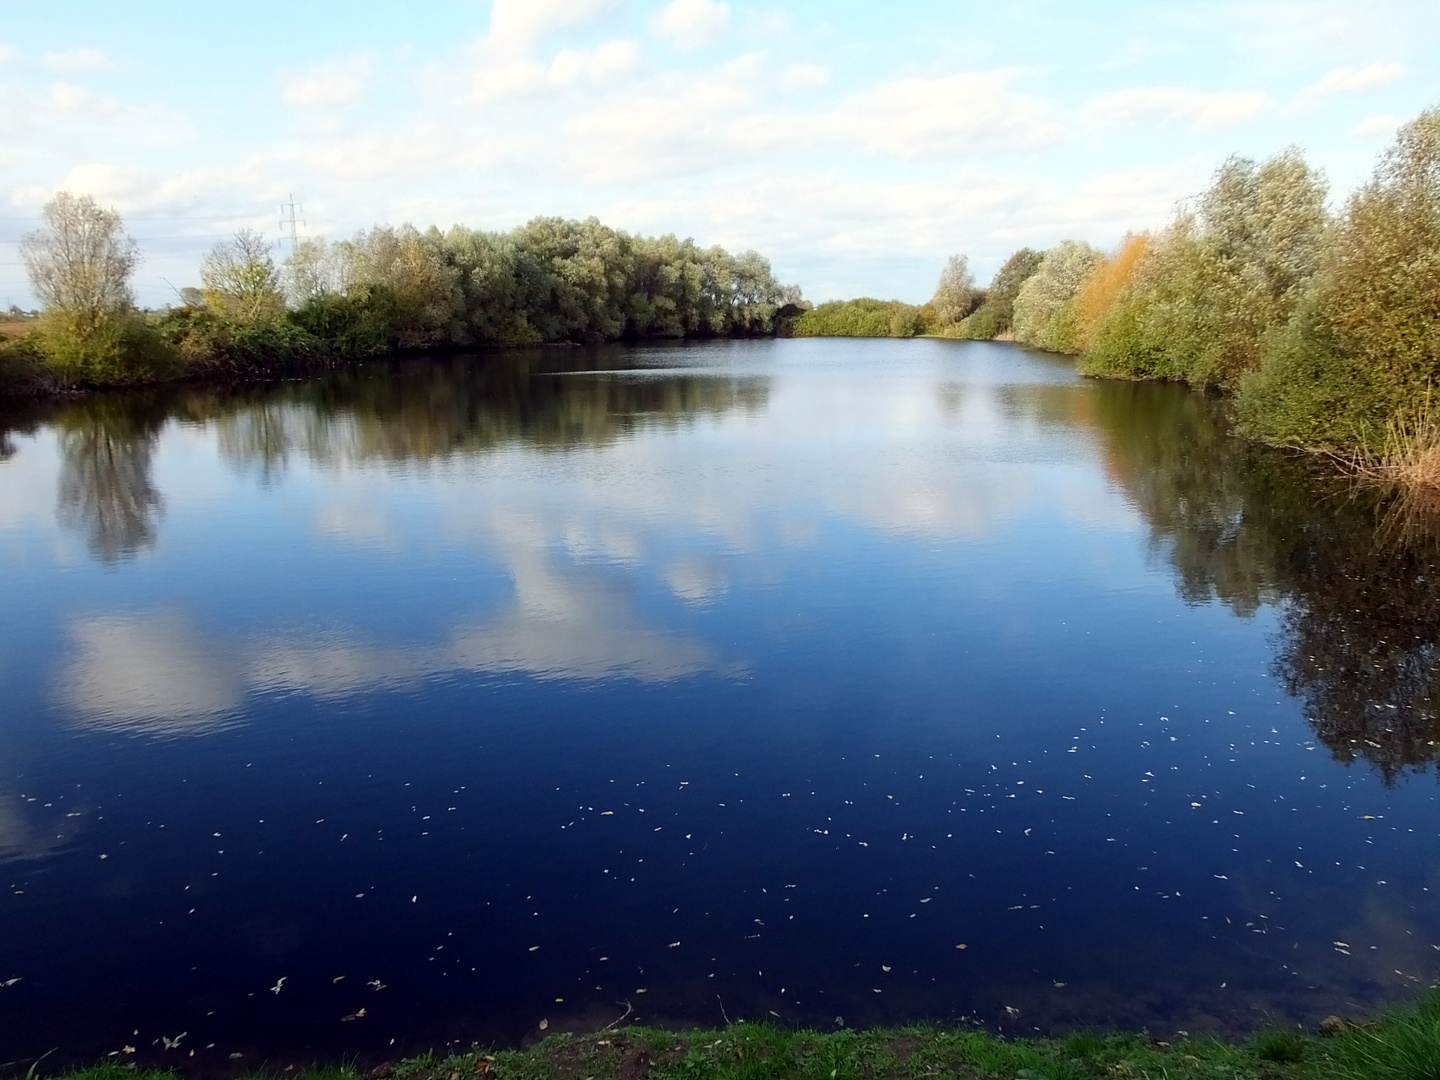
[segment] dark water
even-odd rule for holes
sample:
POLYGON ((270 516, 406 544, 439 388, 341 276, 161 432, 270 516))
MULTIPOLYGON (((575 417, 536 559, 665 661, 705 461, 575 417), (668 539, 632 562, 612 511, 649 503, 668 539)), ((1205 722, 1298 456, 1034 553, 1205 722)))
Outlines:
POLYGON ((1229 1031, 1401 999, 1440 974, 1440 871, 1435 772, 1440 598, 1434 542, 1416 522, 1296 460, 1226 439, 1215 404, 1173 387, 1090 384, 1062 363, 986 343, 798 341, 521 354, 389 367, 283 386, 95 398, 7 419, 0 466, 0 1047, 7 1062, 61 1047, 74 1060, 122 1049, 201 1069, 357 1053, 372 1058, 454 1041, 517 1042, 548 1030, 616 1020, 714 1024, 726 1016, 830 1026, 969 1016, 1013 1032, 1089 1023, 1229 1031))

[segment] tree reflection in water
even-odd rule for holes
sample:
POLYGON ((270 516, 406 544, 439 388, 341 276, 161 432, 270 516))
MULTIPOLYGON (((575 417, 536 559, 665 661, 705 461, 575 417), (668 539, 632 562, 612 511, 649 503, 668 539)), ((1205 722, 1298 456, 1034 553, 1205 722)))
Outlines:
POLYGON ((232 395, 190 401, 190 415, 217 421, 221 455, 236 466, 256 469, 266 479, 282 474, 293 456, 323 466, 370 461, 419 466, 522 443, 543 450, 602 445, 644 425, 678 425, 705 415, 765 408, 769 381, 764 377, 572 370, 552 371, 553 353, 518 351, 488 363, 429 361, 395 366, 383 378, 361 370, 284 388, 253 391, 239 404, 232 395))
MULTIPOLYGON (((1175 387, 1118 383, 1016 384, 1001 390, 1003 403, 1018 416, 1083 432, 1093 439, 1105 472, 1149 525, 1152 552, 1170 568, 1181 596, 1192 603, 1221 602, 1243 618, 1268 605, 1281 612, 1274 671, 1301 703, 1318 737, 1340 761, 1364 759, 1391 782, 1407 770, 1440 765, 1440 546, 1433 513, 1404 529, 1391 528, 1395 497, 1377 488, 1355 486, 1308 459, 1251 445, 1228 435, 1222 401, 1175 387)), ((644 425, 680 425, 698 417, 765 408, 770 384, 764 376, 585 371, 586 354, 569 353, 558 371, 554 353, 514 353, 495 360, 382 365, 297 384, 233 389, 179 388, 155 395, 103 396, 56 408, 51 417, 63 453, 58 509, 62 523, 86 531, 92 552, 108 563, 153 545, 163 502, 150 474, 158 433, 167 420, 216 425, 223 457, 268 479, 284 472, 293 457, 321 466, 368 461, 412 467, 520 444, 545 452, 614 441, 644 425)), ((953 386, 937 388, 952 411, 959 403, 953 386)), ((24 431, 27 424, 11 419, 4 427, 24 431)))
POLYGON ((1390 783, 1407 770, 1440 766, 1440 548, 1434 512, 1410 514, 1403 529, 1395 527, 1398 495, 1378 487, 1353 483, 1305 456, 1260 447, 1229 435, 1223 400, 1171 386, 1107 382, 1078 387, 1021 385, 1008 392, 1011 405, 1019 412, 1093 431, 1107 472, 1150 526, 1152 550, 1169 564, 1181 596, 1194 604, 1217 600, 1244 617, 1267 605, 1279 606, 1281 627, 1273 671, 1291 695, 1300 700, 1317 737, 1339 761, 1367 760, 1390 783))
POLYGON ((62 410, 54 419, 62 459, 56 514, 61 524, 87 533, 88 548, 104 562, 116 562, 156 543, 156 522, 164 504, 152 480, 152 456, 167 411, 148 398, 96 397, 62 410))

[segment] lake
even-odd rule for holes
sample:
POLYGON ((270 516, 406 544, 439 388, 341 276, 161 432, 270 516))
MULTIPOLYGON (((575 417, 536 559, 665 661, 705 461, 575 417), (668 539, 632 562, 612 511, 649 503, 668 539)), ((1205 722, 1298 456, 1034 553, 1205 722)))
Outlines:
POLYGON ((1228 1033, 1400 1001, 1440 975, 1440 841, 1435 763, 1440 682, 1440 551, 1424 519, 1309 462, 1228 437, 1221 402, 1171 386, 1087 382, 1066 362, 995 342, 794 340, 500 352, 467 358, 380 363, 306 381, 226 388, 182 387, 19 408, 0 415, 0 1047, 5 1059, 89 1060, 114 1051, 201 1070, 357 1054, 376 1060, 454 1043, 516 1044, 550 1031, 626 1022, 716 1025, 729 1018, 823 1027, 963 1019, 1016 1034, 1092 1025, 1228 1033))

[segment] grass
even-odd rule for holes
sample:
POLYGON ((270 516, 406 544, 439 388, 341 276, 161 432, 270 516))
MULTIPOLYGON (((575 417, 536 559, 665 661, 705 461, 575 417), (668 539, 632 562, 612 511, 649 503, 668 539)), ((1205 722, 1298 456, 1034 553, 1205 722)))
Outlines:
POLYGON ((1355 465, 1361 474, 1374 479, 1398 483, 1411 490, 1431 493, 1440 497, 1440 421, 1427 410, 1427 419, 1415 422, 1392 421, 1387 430, 1380 453, 1362 455, 1355 465))
MULTIPOLYGON (((1413 1006, 1396 1009, 1366 1023, 1327 1022, 1328 1035, 1281 1028, 1264 1028, 1242 1043, 1202 1037, 1160 1042, 1144 1035, 1077 1032, 1062 1036, 1008 1040, 980 1029, 929 1026, 820 1032, 741 1022, 722 1029, 675 1032, 637 1026, 584 1034, 556 1033, 527 1048, 422 1056, 369 1069, 344 1066, 252 1076, 251 1080, 582 1080, 1440 1080, 1440 995, 1433 992, 1413 1006)), ((111 1061, 69 1074, 67 1080, 174 1080, 174 1074, 111 1061)))

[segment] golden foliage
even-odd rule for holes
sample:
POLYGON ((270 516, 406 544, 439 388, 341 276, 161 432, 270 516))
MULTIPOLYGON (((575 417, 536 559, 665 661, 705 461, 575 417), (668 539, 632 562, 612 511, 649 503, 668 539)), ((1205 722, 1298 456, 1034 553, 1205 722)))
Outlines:
POLYGON ((1128 287, 1151 244, 1150 233, 1127 234, 1116 253, 1097 263, 1077 295, 1076 305, 1079 345, 1082 351, 1088 351, 1094 344, 1098 327, 1123 290, 1128 287))

